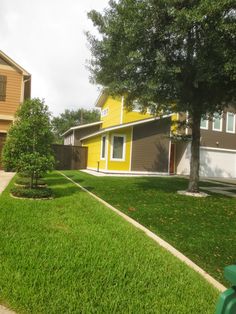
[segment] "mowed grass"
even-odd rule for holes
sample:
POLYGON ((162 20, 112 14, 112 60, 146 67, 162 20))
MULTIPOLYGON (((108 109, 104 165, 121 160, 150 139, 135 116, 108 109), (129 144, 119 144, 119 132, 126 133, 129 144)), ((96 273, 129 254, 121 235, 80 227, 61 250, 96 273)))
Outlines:
MULTIPOLYGON (((187 190, 188 180, 184 178, 174 177, 95 177, 79 171, 65 171, 66 174, 85 187, 111 204, 136 220, 163 238, 205 270, 225 285, 230 285, 223 279, 223 270, 225 266, 236 263, 236 199, 217 194, 213 194, 206 198, 195 198, 176 194, 177 190, 187 190)), ((215 183, 201 182, 200 186, 214 186, 215 183)))
MULTIPOLYGON (((218 292, 199 275, 171 255, 138 230, 57 173, 52 173, 45 180, 54 191, 55 199, 46 201, 19 200, 9 197, 10 185, 0 198, 0 302, 21 313, 152 313, 214 313, 218 292)), ((115 193, 113 185, 110 185, 111 191, 115 193)))

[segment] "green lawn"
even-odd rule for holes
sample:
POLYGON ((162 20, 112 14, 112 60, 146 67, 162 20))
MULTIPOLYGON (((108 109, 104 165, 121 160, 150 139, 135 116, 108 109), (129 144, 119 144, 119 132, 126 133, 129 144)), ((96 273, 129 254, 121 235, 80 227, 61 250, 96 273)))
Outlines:
MULTIPOLYGON (((53 172, 45 180, 54 191, 56 198, 52 200, 37 201, 12 199, 9 195, 9 187, 0 197, 0 303, 4 304, 20 313, 56 313, 162 313, 214 313, 218 292, 199 275, 171 255, 138 230, 61 176, 53 172)), ((110 190, 114 197, 118 194, 115 188, 118 182, 111 180, 110 190)), ((86 176, 81 175, 81 179, 85 184, 86 176)), ((140 181, 140 189, 144 182, 140 181)), ((116 206, 120 197, 117 196, 116 206)), ((109 187, 102 187, 108 191, 109 187)))
MULTIPOLYGON (((196 198, 178 195, 176 190, 186 190, 188 182, 185 178, 170 177, 95 177, 82 172, 74 171, 65 171, 66 174, 91 191, 136 220, 154 232, 167 241, 225 285, 230 285, 223 280, 223 268, 228 265, 236 262, 236 199, 217 194, 212 194, 212 196, 205 198, 196 198)), ((214 186, 214 183, 201 182, 201 186, 214 186)))

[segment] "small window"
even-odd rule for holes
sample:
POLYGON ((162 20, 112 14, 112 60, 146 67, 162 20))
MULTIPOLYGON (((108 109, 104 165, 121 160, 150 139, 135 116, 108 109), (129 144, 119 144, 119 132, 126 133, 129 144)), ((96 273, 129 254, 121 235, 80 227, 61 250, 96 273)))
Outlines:
POLYGON ((135 112, 141 112, 142 110, 140 103, 139 104, 138 100, 134 100, 132 106, 132 111, 135 112))
POLYGON ((104 109, 101 111, 101 117, 104 117, 108 115, 108 108, 104 109))
POLYGON ((226 130, 226 132, 231 133, 235 133, 235 114, 230 112, 227 112, 226 130))
POLYGON ((5 101, 6 99, 6 89, 7 77, 3 75, 0 75, 0 101, 5 101))
POLYGON ((215 113, 213 119, 213 130, 216 131, 222 131, 222 118, 221 114, 217 113, 215 113))
POLYGON ((114 160, 125 160, 125 136, 123 135, 115 135, 113 136, 112 147, 112 154, 111 159, 114 160))
POLYGON ((101 141, 101 159, 105 159, 106 155, 106 136, 102 136, 101 141))
POLYGON ((200 128, 202 129, 206 129, 207 131, 208 127, 208 120, 203 118, 201 118, 200 128))

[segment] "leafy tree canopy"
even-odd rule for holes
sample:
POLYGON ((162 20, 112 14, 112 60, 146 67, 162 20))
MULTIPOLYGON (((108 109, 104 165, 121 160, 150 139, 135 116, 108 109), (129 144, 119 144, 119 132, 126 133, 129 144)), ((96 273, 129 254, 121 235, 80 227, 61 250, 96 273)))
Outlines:
POLYGON ((77 125, 90 123, 95 122, 100 120, 100 112, 97 110, 85 110, 87 109, 70 110, 66 109, 64 112, 57 117, 53 117, 52 122, 54 137, 54 141, 58 143, 62 142, 61 134, 62 134, 67 130, 72 127, 77 125))
POLYGON ((126 95, 126 105, 131 106, 133 101, 137 99, 144 106, 154 107, 156 112, 164 112, 175 111, 179 112, 188 111, 190 124, 192 128, 192 149, 190 183, 189 190, 198 191, 199 154, 200 138, 200 120, 203 115, 222 110, 227 104, 235 102, 236 80, 236 2, 231 0, 124 0, 115 1, 111 0, 108 7, 103 14, 93 10, 88 15, 101 35, 97 37, 88 34, 92 55, 90 66, 93 82, 103 85, 113 94, 126 95))
POLYGON ((51 147, 53 136, 50 121, 50 115, 47 107, 42 100, 36 98, 31 100, 26 100, 22 105, 17 113, 15 121, 8 133, 6 142, 3 151, 3 164, 6 169, 11 169, 28 174, 31 178, 31 186, 32 188, 34 179, 36 179, 48 170, 52 170, 54 165, 54 158, 51 147))

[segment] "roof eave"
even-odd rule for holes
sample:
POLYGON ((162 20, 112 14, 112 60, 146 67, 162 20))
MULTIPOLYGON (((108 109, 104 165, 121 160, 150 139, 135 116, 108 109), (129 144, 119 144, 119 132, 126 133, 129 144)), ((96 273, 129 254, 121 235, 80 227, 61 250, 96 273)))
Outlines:
POLYGON ((105 128, 100 131, 96 132, 82 138, 81 137, 81 141, 85 140, 89 138, 91 138, 98 135, 111 131, 128 127, 137 125, 151 122, 171 117, 174 114, 172 113, 173 114, 164 115, 164 116, 160 118, 161 117, 155 117, 141 120, 124 124, 119 125, 112 127, 105 128))

